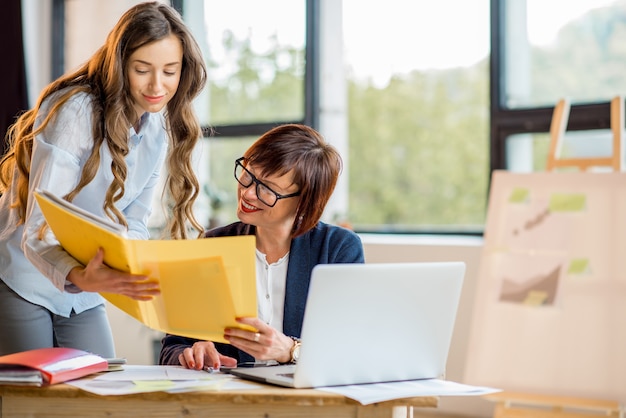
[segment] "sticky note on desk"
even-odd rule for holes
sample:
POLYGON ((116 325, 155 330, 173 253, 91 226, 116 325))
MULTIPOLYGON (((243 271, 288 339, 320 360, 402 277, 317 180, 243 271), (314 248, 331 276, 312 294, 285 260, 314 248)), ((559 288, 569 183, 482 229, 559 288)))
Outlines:
POLYGON ((142 392, 163 391, 174 387, 174 382, 167 380, 152 380, 148 381, 141 380, 137 381, 133 381, 138 391, 142 392))

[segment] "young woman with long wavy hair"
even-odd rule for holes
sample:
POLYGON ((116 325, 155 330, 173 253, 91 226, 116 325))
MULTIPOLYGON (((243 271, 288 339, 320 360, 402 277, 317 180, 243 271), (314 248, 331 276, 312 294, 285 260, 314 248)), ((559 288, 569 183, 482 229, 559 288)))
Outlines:
POLYGON ((108 357, 115 356, 113 341, 102 298, 97 292, 119 293, 140 300, 148 300, 159 292, 158 286, 140 275, 133 275, 108 268, 104 263, 101 249, 85 267, 63 250, 45 222, 33 196, 35 189, 47 190, 83 208, 127 227, 129 238, 149 239, 147 222, 161 174, 166 176, 164 193, 170 206, 169 236, 174 239, 188 238, 190 225, 201 233, 202 227, 193 216, 192 207, 199 191, 199 184, 192 168, 192 152, 202 132, 191 102, 200 92, 206 83, 206 69, 200 49, 176 10, 158 1, 135 5, 123 15, 108 36, 104 45, 80 68, 55 80, 42 91, 35 106, 21 115, 6 133, 11 147, 0 163, 0 333, 0 355, 41 347, 62 346, 78 348, 108 357))

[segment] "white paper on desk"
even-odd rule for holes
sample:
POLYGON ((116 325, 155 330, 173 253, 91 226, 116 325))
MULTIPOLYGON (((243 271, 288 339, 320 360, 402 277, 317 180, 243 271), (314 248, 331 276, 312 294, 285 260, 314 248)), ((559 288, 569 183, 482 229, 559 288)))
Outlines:
POLYGON ((108 381, 144 381, 167 380, 177 381, 178 380, 196 380, 209 379, 220 374, 212 374, 205 371, 188 369, 181 366, 165 366, 143 365, 124 365, 123 370, 105 374, 98 376, 93 380, 108 381))
POLYGON ((484 387, 474 386, 438 379, 426 379, 420 380, 367 384, 339 386, 316 388, 319 390, 339 394, 357 401, 364 405, 379 402, 410 397, 431 396, 478 396, 502 391, 499 389, 484 387))
POLYGON ((237 389, 247 388, 247 385, 234 381, 233 376, 225 373, 208 373, 204 371, 191 370, 178 366, 153 366, 125 365, 124 370, 100 375, 94 378, 88 378, 71 381, 66 383, 85 391, 99 395, 123 395, 136 393, 157 392, 184 392, 208 390, 237 389))

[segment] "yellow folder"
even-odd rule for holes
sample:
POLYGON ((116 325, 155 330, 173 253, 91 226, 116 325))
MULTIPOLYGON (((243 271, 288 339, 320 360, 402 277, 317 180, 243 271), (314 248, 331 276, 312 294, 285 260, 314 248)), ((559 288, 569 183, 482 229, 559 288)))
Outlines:
POLYGON ((118 294, 102 293, 103 297, 118 308, 153 329, 178 335, 220 342, 225 342, 222 331, 227 327, 248 328, 237 323, 235 317, 257 317, 255 266, 255 236, 216 237, 212 238, 179 240, 139 240, 127 238, 123 227, 96 216, 64 200, 45 191, 37 190, 35 196, 47 223, 64 249, 85 266, 101 246, 104 250, 104 262, 112 268, 137 274, 145 274, 160 283, 161 294, 148 301, 140 301, 118 294))

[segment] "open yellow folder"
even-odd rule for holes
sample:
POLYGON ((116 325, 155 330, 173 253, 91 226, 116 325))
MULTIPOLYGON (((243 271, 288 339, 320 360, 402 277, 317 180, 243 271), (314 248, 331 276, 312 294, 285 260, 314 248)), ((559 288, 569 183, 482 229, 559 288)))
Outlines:
POLYGON ((127 238, 124 227, 94 215, 48 192, 37 190, 35 196, 47 223, 64 249, 85 266, 101 246, 104 250, 104 261, 109 267, 137 274, 145 274, 160 283, 161 293, 150 301, 138 301, 122 295, 106 293, 101 293, 109 302, 149 327, 164 332, 201 339, 224 342, 223 331, 226 327, 246 328, 235 321, 236 317, 257 317, 255 266, 255 236, 242 236, 179 240, 140 240, 127 238))

